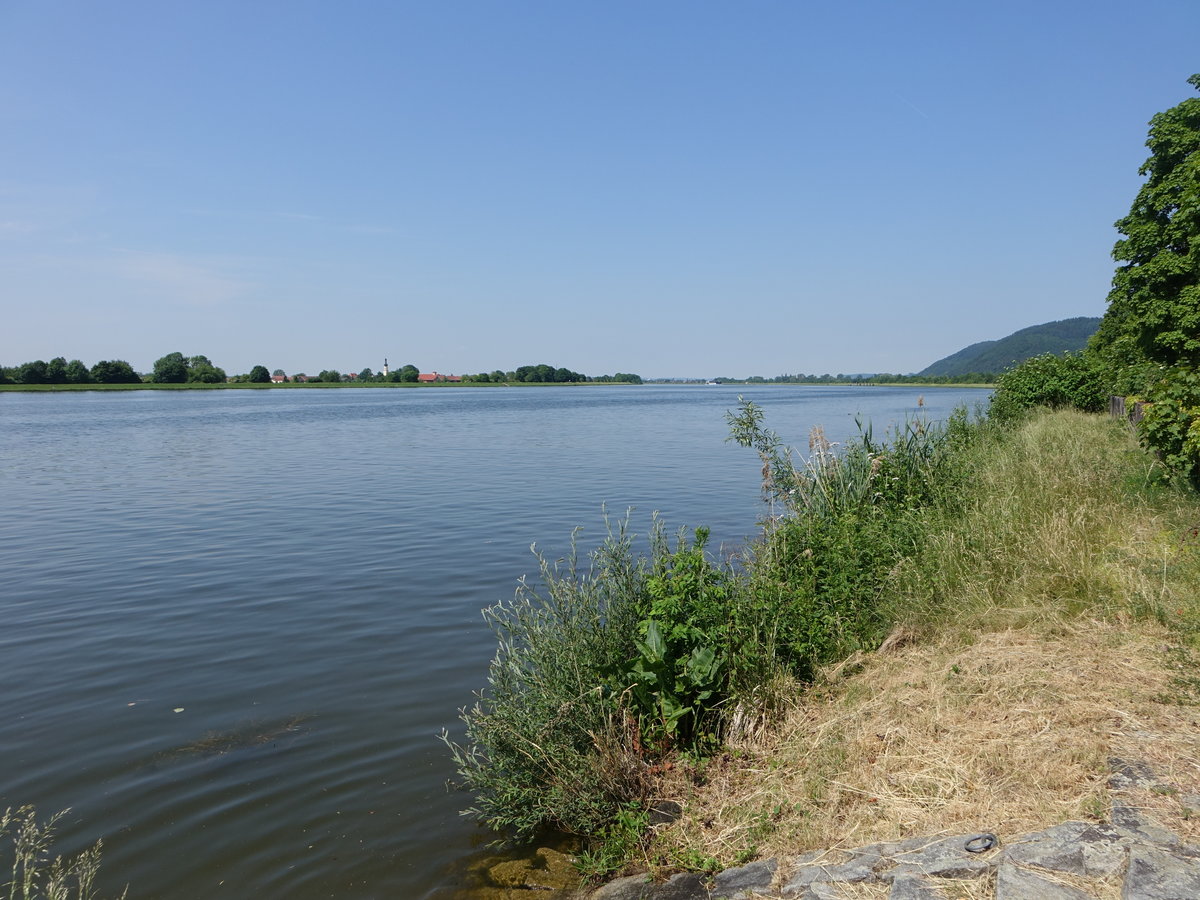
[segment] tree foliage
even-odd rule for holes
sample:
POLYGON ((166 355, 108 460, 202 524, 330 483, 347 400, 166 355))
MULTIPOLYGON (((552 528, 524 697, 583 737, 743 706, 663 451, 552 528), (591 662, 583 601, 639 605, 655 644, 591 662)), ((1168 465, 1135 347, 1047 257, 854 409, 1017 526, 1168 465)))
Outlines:
POLYGON ((141 379, 128 362, 121 360, 100 360, 91 369, 91 378, 94 382, 104 384, 117 384, 140 383, 141 379))
POLYGON ((515 380, 528 383, 567 383, 587 381, 587 376, 564 368, 556 368, 547 364, 519 366, 515 371, 515 380))
POLYGON ((180 351, 167 354, 154 362, 151 380, 155 383, 186 383, 188 374, 187 360, 180 351))
POLYGON ((223 383, 228 380, 225 372, 222 368, 215 366, 205 355, 198 355, 190 358, 187 362, 187 383, 203 383, 212 384, 223 383))
MULTIPOLYGON (((1118 263, 1106 312, 1094 345, 1116 365, 1137 365, 1142 359, 1165 366, 1200 365, 1200 98, 1192 97, 1151 119, 1147 145, 1152 154, 1138 172, 1148 177, 1135 199, 1129 214, 1115 224, 1124 237, 1115 244, 1113 255, 1118 263)), ((1200 91, 1200 73, 1187 80, 1200 91)))
MULTIPOLYGON (((1200 488, 1200 229, 1200 98, 1192 97, 1151 118, 1147 146, 1152 153, 1139 171, 1146 177, 1128 215, 1115 223, 1122 236, 1112 254, 1118 263, 1101 328, 1090 346, 1109 369, 1114 387, 1123 393, 1141 393, 1149 401, 1140 436, 1172 469, 1200 488)), ((1200 91, 1200 73, 1189 77, 1188 83, 1200 91)))

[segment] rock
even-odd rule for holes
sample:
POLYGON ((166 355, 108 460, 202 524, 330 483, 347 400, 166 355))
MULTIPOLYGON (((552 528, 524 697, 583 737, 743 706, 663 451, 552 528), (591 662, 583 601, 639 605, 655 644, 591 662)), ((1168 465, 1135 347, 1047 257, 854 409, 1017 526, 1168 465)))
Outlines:
POLYGON ((753 892, 764 892, 770 888, 778 867, 777 860, 771 859, 752 863, 720 873, 716 876, 711 892, 712 900, 744 900, 752 896, 753 892))
POLYGON ((703 876, 693 873, 684 873, 673 876, 664 883, 656 883, 648 879, 647 875, 635 875, 617 879, 603 886, 591 895, 591 900, 709 900, 710 895, 703 876))
MULTIPOLYGON (((717 874, 710 889, 701 875, 676 875, 664 884, 652 884, 644 875, 615 880, 593 894, 593 900, 749 900, 762 896, 809 900, 839 900, 862 896, 860 885, 876 885, 869 892, 890 884, 889 900, 942 900, 939 880, 980 878, 996 872, 994 900, 1089 900, 1086 892, 1054 880, 1052 872, 1093 879, 1122 879, 1122 900, 1200 900, 1200 849, 1150 820, 1118 793, 1113 799, 1112 824, 1069 822, 1012 839, 998 852, 969 853, 967 846, 982 836, 922 837, 869 844, 852 850, 818 850, 785 860, 782 866, 788 874, 780 893, 772 890, 781 864, 773 859, 753 863, 717 874)), ((1112 757, 1109 786, 1114 792, 1153 788, 1164 792, 1172 786, 1158 782, 1148 764, 1112 757)), ((1180 796, 1183 809, 1200 811, 1199 795, 1180 796)), ((527 885, 534 886, 528 871, 524 871, 527 885)))
POLYGON ((1108 787, 1113 790, 1127 790, 1131 788, 1150 788, 1155 786, 1158 782, 1151 769, 1145 762, 1137 761, 1129 761, 1116 757, 1112 757, 1107 760, 1111 773, 1108 782, 1108 787))
POLYGON ((1161 847, 1186 856, 1200 856, 1200 849, 1184 844, 1174 833, 1151 822, 1136 808, 1114 801, 1112 809, 1112 819, 1113 825, 1123 829, 1131 836, 1133 842, 1139 842, 1161 847))
POLYGON ((995 891, 995 900, 1094 900, 1090 895, 1075 888, 1057 883, 1028 870, 1019 867, 1005 860, 998 868, 995 891))
POLYGON ((683 873, 671 877, 665 884, 655 885, 654 900, 709 900, 710 895, 706 885, 706 876, 694 873, 683 873))
POLYGON ((1089 827, 1085 823, 1069 822, 1043 831, 1022 835, 1010 841, 1002 853, 1003 859, 1021 866, 1033 865, 1048 870, 1082 876, 1088 873, 1083 847, 1080 843, 1081 836, 1089 827))
POLYGON ((890 891, 888 895, 888 900, 944 900, 945 895, 938 891, 931 880, 923 876, 910 874, 901 874, 894 877, 890 891))
POLYGON ((974 854, 965 850, 967 843, 977 835, 961 835, 933 840, 922 847, 894 855, 895 867, 884 874, 884 880, 891 880, 900 875, 917 875, 941 878, 964 879, 980 877, 991 872, 992 865, 988 860, 989 854, 974 854))
POLYGON ((1130 853, 1129 866, 1124 882, 1121 896, 1123 900, 1195 900, 1200 897, 1200 863, 1193 859, 1181 858, 1158 849, 1141 846, 1133 848, 1130 853))
POLYGON ((880 842, 857 848, 848 852, 855 855, 868 855, 873 854, 881 857, 892 858, 905 853, 922 850, 943 840, 937 837, 922 836, 909 838, 898 841, 880 842))
POLYGON ((512 859, 499 862, 487 868, 487 875, 491 882, 500 888, 546 891, 564 890, 578 884, 579 878, 570 856, 549 848, 538 848, 533 859, 512 859))
POLYGON ((1078 838, 1083 852, 1084 875, 1091 878, 1105 878, 1123 869, 1127 863, 1129 843, 1129 836, 1120 829, 1112 825, 1104 824, 1089 824, 1080 832, 1078 838))
POLYGON ((622 877, 612 880, 599 888, 591 894, 591 900, 646 900, 651 896, 649 890, 655 886, 648 880, 648 876, 643 874, 622 877))
POLYGON ((652 805, 649 810, 649 825, 668 824, 674 822, 682 815, 683 807, 677 801, 663 800, 652 805))
POLYGON ((1094 878, 1107 877, 1125 866, 1128 849, 1136 838, 1127 830, 1111 825, 1101 825, 1079 822, 1068 822, 1039 832, 1025 834, 1013 839, 1002 853, 1003 858, 1020 866, 1034 866, 1051 871, 1094 878))
POLYGON ((826 865, 814 863, 800 867, 785 884, 782 891, 783 897, 802 897, 806 888, 816 883, 857 883, 879 881, 874 868, 882 860, 876 853, 854 857, 845 863, 826 865))

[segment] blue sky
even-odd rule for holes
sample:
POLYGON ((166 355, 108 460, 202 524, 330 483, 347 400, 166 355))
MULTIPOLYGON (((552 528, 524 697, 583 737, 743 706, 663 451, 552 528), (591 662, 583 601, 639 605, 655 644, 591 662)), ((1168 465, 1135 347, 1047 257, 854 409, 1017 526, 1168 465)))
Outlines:
POLYGON ((1148 118, 1192 94, 1185 78, 1199 70, 1200 3, 1194 0, 990 2, 623 2, 454 2, 328 2, 1 0, 0 22, 0 364, 43 358, 124 358, 143 371, 164 353, 206 354, 232 374, 260 364, 293 372, 404 365, 458 374, 544 362, 595 375, 627 370, 652 377, 917 370, 963 346, 1048 320, 1102 313, 1112 270, 1113 221, 1126 213, 1138 187, 1148 118))

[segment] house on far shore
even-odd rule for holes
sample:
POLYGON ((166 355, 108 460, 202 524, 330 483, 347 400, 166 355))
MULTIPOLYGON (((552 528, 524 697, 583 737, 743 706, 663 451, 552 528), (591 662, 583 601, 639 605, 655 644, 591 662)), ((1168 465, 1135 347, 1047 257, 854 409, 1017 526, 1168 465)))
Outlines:
POLYGON ((462 382, 462 376, 440 374, 435 371, 431 373, 419 373, 417 380, 420 383, 445 382, 462 382))
POLYGON ((274 383, 284 383, 288 381, 288 377, 285 375, 279 374, 281 375, 272 375, 270 380, 274 383))

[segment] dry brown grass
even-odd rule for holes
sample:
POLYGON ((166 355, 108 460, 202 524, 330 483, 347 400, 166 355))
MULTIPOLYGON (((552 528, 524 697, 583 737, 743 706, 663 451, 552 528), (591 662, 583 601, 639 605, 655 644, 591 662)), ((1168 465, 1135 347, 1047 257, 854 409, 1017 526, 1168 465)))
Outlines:
POLYGON ((859 671, 801 699, 774 741, 739 748, 707 768, 700 788, 679 773, 670 789, 686 809, 684 817, 658 834, 658 847, 668 855, 682 847, 723 861, 755 855, 789 854, 816 848, 849 848, 875 841, 927 834, 991 831, 1005 839, 1072 819, 1104 820, 1108 815, 1107 760, 1112 756, 1146 760, 1179 790, 1178 795, 1142 790, 1132 803, 1153 810, 1184 836, 1197 837, 1197 819, 1184 817, 1180 796, 1200 792, 1200 742, 1197 738, 1198 709, 1160 703, 1154 699, 1170 690, 1164 634, 1151 627, 1132 630, 1120 623, 1085 621, 1043 632, 1013 629, 984 635, 968 647, 953 641, 908 646, 864 660, 859 671))

